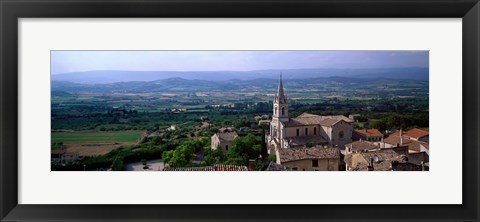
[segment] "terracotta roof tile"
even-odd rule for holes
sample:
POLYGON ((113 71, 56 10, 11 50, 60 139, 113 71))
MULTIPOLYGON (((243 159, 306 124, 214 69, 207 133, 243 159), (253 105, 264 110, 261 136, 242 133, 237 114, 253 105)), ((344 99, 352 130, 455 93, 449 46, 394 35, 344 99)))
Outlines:
POLYGON ((340 153, 338 148, 329 148, 314 147, 310 148, 291 148, 279 149, 280 161, 281 163, 299 160, 310 159, 336 159, 340 157, 340 153))
POLYGON ((348 123, 352 123, 352 120, 342 115, 327 116, 323 116, 306 113, 304 113, 299 116, 295 118, 290 118, 288 122, 286 122, 282 123, 286 126, 293 126, 314 125, 323 125, 330 126, 342 120, 348 123))
POLYGON ((359 140, 345 145, 346 148, 350 148, 352 152, 356 152, 360 151, 369 150, 379 149, 380 147, 371 142, 370 142, 363 140, 359 140))
POLYGON ((423 146, 427 149, 429 149, 429 147, 428 143, 425 142, 412 140, 405 136, 403 136, 403 141, 400 140, 400 136, 390 135, 388 138, 384 139, 384 142, 389 144, 393 146, 400 145, 408 146, 410 151, 421 152, 420 147, 423 146))
POLYGON ((379 130, 375 129, 363 129, 361 130, 353 130, 357 133, 365 136, 366 137, 383 137, 383 135, 379 130))
POLYGON ((381 149, 381 150, 369 152, 361 153, 355 153, 350 155, 360 155, 363 157, 364 161, 357 163, 357 165, 352 167, 352 171, 366 171, 368 166, 371 159, 375 160, 373 164, 374 171, 387 171, 392 170, 391 165, 392 161, 402 162, 406 162, 406 155, 400 154, 391 149, 381 149))
MULTIPOLYGON (((418 139, 422 137, 430 135, 428 131, 426 131, 416 128, 415 128, 408 131, 402 132, 403 136, 407 136, 413 138, 418 139)), ((398 131, 392 134, 390 134, 394 136, 398 136, 400 135, 400 131, 398 131)))

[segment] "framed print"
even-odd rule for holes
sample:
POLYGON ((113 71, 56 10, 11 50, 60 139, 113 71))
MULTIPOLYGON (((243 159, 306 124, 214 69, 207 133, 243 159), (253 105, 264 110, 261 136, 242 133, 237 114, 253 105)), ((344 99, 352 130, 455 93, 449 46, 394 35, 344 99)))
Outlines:
POLYGON ((228 1, 86 1, 39 1, 2 1, 1 102, 1 161, 0 214, 3 221, 32 220, 140 220, 280 220, 357 221, 364 220, 409 221, 435 220, 478 221, 478 78, 479 6, 477 1, 387 1, 363 2, 317 0, 300 2, 287 0, 246 2, 228 1))

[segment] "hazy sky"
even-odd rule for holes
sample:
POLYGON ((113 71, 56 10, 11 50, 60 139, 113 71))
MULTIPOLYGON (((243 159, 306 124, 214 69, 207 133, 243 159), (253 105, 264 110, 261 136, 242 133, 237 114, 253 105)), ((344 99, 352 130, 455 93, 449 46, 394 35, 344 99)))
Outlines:
POLYGON ((154 71, 220 71, 224 70, 237 71, 272 69, 328 68, 382 68, 405 67, 429 67, 428 51, 51 51, 51 74, 99 70, 154 71))

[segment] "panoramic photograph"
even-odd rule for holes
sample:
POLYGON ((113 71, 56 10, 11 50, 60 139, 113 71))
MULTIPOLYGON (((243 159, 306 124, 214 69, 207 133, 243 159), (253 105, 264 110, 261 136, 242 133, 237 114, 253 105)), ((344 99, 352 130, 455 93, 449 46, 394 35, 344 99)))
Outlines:
POLYGON ((429 171, 429 51, 366 51, 350 50, 334 51, 312 50, 288 51, 70 51, 51 51, 51 171, 429 171))

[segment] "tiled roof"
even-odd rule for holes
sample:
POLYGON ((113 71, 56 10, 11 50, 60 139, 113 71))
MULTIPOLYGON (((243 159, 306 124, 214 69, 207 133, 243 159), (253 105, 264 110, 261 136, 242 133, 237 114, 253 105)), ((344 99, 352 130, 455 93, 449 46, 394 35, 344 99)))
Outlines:
POLYGON ((411 155, 409 154, 409 150, 408 146, 397 146, 399 147, 383 148, 384 150, 389 149, 399 154, 407 155, 411 155))
POLYGON ((383 135, 379 130, 375 129, 363 129, 361 130, 355 130, 356 133, 363 135, 366 137, 383 137, 383 135))
POLYGON ((423 152, 418 152, 420 153, 410 153, 408 156, 408 161, 415 164, 420 165, 422 161, 425 163, 429 162, 429 157, 427 153, 423 152))
POLYGON ((325 126, 332 126, 336 124, 337 122, 342 121, 342 119, 332 118, 328 118, 330 119, 326 119, 321 122, 320 125, 325 126))
MULTIPOLYGON (((418 139, 422 137, 430 135, 428 131, 426 131, 416 128, 415 128, 408 131, 402 132, 403 135, 406 136, 413 138, 418 139)), ((390 135, 392 136, 398 136, 400 135, 400 131, 398 131, 394 133, 390 135)))
POLYGON ((233 132, 233 128, 231 127, 223 127, 219 129, 218 128, 218 132, 222 133, 233 132))
POLYGON ((300 160, 309 159, 336 159, 340 157, 340 153, 338 148, 329 148, 314 147, 310 148, 289 148, 279 149, 280 161, 282 163, 300 160))
POLYGON ((192 167, 172 168, 164 168, 163 171, 248 171, 248 168, 245 166, 229 165, 217 164, 219 165, 200 167, 192 167))
MULTIPOLYGON (((392 170, 399 171, 415 171, 422 170, 419 160, 418 162, 415 157, 416 154, 408 154, 407 147, 395 147, 393 148, 386 148, 374 151, 367 152, 361 153, 354 153, 345 155, 344 161, 350 166, 352 171, 366 171, 370 161, 372 157, 374 161, 373 165, 374 171, 388 171, 392 170), (356 160, 361 160, 355 164, 357 165, 352 165, 353 156, 357 156, 356 160), (361 157, 360 159, 357 157, 361 157)), ((424 161, 424 163, 428 163, 428 161, 424 161)), ((425 168, 428 170, 428 167, 425 168)))
POLYGON ((236 132, 227 132, 225 133, 216 133, 216 134, 221 141, 232 141, 239 136, 238 135, 236 132))
POLYGON ((406 155, 400 154, 391 149, 381 149, 381 150, 369 152, 361 153, 355 153, 351 155, 361 155, 365 161, 360 162, 355 166, 351 166, 353 171, 366 171, 368 166, 371 159, 377 160, 379 161, 374 161, 373 165, 374 171, 387 171, 392 170, 392 164, 391 166, 392 161, 397 161, 402 163, 406 162, 406 155))
POLYGON ((305 113, 303 113, 296 118, 309 117, 318 117, 319 115, 312 114, 304 112, 305 113))
POLYGON ((345 145, 346 148, 350 148, 352 152, 356 152, 366 150, 371 150, 378 149, 380 148, 376 145, 374 143, 363 140, 359 140, 345 145))
POLYGON ((282 123, 286 126, 294 126, 315 125, 321 125, 330 126, 342 120, 348 123, 352 122, 352 120, 342 115, 330 116, 323 116, 306 113, 304 113, 299 116, 295 118, 290 118, 288 122, 286 122, 282 123))
POLYGON ((429 147, 428 143, 422 141, 418 141, 412 140, 408 138, 405 136, 403 136, 403 141, 400 140, 400 136, 398 136, 390 135, 388 138, 384 139, 384 142, 392 145, 395 146, 398 144, 401 145, 408 146, 410 151, 420 152, 420 147, 421 145, 425 147, 427 149, 429 149, 429 147))

